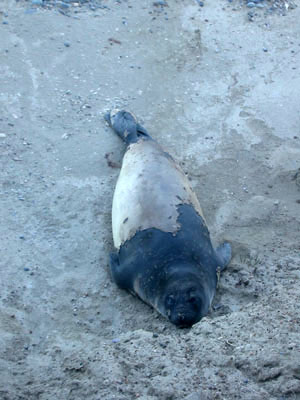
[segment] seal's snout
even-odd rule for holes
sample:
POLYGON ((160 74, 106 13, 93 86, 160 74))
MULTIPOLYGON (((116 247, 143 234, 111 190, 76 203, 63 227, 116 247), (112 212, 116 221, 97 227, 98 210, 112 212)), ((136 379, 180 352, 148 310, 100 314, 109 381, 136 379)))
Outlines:
POLYGON ((199 307, 195 304, 193 304, 189 302, 187 302, 187 303, 179 305, 179 307, 174 306, 169 315, 170 322, 176 325, 177 327, 182 328, 186 328, 190 327, 201 320, 201 311, 199 307))
POLYGON ((178 327, 181 328, 189 328, 200 320, 200 316, 199 315, 195 313, 189 314, 185 314, 179 313, 179 314, 171 316, 170 321, 178 327))

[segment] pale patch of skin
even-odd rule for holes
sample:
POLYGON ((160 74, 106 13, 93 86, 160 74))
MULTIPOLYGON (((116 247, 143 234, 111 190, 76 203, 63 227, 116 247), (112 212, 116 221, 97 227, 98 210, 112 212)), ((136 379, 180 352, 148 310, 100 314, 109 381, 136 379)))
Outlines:
POLYGON ((137 230, 144 230, 150 228, 156 228, 162 231, 174 233, 180 228, 178 221, 178 214, 177 207, 183 203, 192 204, 199 215, 204 219, 203 213, 199 202, 195 194, 190 187, 188 179, 182 170, 166 152, 154 141, 149 141, 141 140, 136 143, 130 145, 127 150, 124 157, 121 171, 116 186, 114 194, 112 210, 112 225, 114 244, 117 249, 127 240, 133 237, 137 230))

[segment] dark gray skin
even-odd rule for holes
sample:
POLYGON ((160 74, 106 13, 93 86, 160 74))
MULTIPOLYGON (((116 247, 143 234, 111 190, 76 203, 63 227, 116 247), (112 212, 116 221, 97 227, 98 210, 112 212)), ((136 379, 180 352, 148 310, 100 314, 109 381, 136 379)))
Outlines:
MULTIPOLYGON (((216 291, 219 274, 229 264, 231 257, 231 247, 229 243, 224 243, 215 250, 212 245, 208 229, 204 220, 191 204, 184 203, 177 206, 178 216, 177 222, 180 227, 175 233, 164 231, 155 227, 140 230, 137 225, 135 234, 123 243, 116 252, 112 253, 110 257, 110 265, 113 278, 119 287, 125 289, 138 296, 145 302, 153 307, 178 327, 189 327, 201 320, 208 313, 216 291)), ((105 118, 116 132, 128 145, 152 139, 144 128, 140 126, 132 115, 124 111, 121 111, 112 115, 108 114, 105 118)), ((161 155, 173 159, 166 152, 161 155)), ((134 200, 131 207, 135 207, 134 200)))
POLYGON ((179 220, 183 227, 176 236, 154 229, 137 232, 135 236, 121 247, 118 253, 112 253, 110 259, 110 265, 113 278, 118 286, 131 292, 156 309, 178 327, 189 327, 202 319, 208 312, 217 287, 218 277, 218 266, 222 271, 229 262, 231 255, 231 248, 229 243, 224 243, 215 251, 212 247, 201 219, 195 215, 192 207, 186 205, 181 206, 179 220), (191 241, 191 232, 194 232, 193 239, 191 241))

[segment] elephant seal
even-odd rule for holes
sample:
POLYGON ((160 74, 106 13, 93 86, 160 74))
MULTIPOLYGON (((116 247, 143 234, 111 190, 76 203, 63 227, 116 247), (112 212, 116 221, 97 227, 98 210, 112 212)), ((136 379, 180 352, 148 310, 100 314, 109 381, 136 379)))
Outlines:
POLYGON ((113 198, 112 213, 112 228, 114 245, 117 250, 110 255, 110 265, 112 276, 118 286, 136 295, 179 327, 189 327, 196 323, 208 313, 216 290, 219 274, 227 265, 231 258, 231 247, 229 243, 224 243, 214 251, 199 201, 190 186, 187 177, 175 161, 148 133, 130 112, 114 110, 105 115, 105 119, 113 129, 123 140, 127 146, 113 198))

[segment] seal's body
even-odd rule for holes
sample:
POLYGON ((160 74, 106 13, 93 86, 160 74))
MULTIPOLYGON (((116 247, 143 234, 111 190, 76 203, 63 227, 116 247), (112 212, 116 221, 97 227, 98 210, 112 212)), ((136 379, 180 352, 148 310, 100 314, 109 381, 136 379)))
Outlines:
POLYGON ((184 173, 169 154, 164 151, 148 134, 146 130, 140 126, 132 115, 124 111, 110 113, 106 119, 115 131, 128 145, 123 161, 121 170, 115 190, 112 209, 112 227, 114 244, 117 252, 110 255, 110 265, 113 278, 120 287, 128 290, 156 309, 173 323, 181 327, 190 326, 197 322, 208 313, 216 289, 218 272, 226 267, 231 257, 230 245, 226 242, 215 251, 212 246, 209 234, 198 199, 192 190, 184 173))

